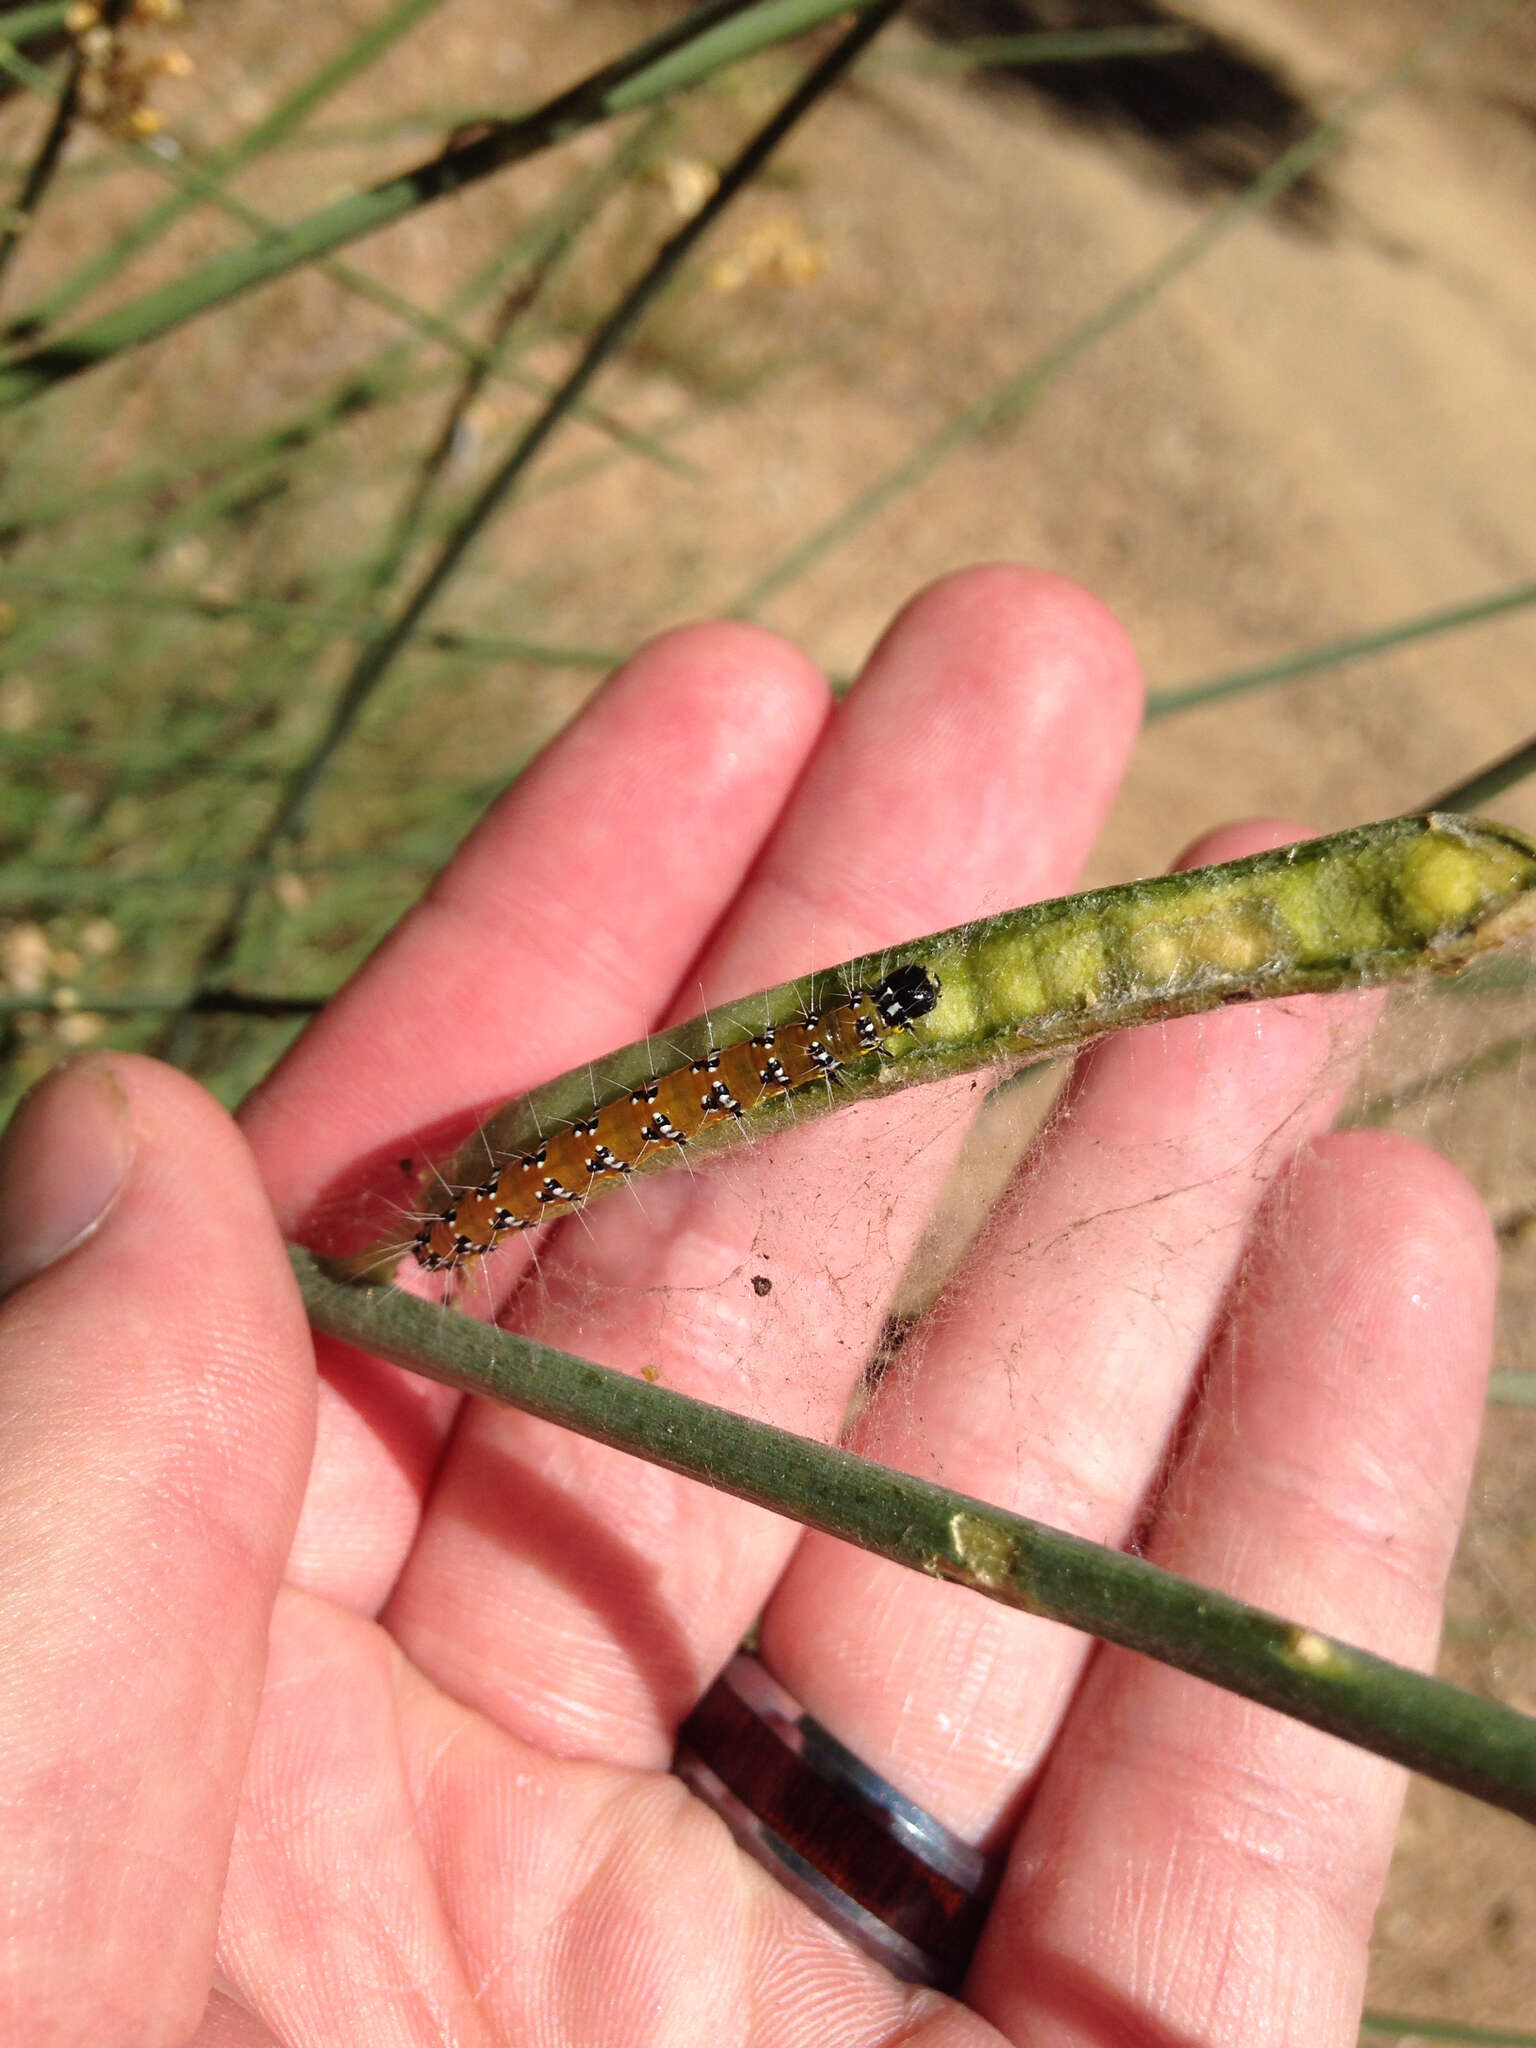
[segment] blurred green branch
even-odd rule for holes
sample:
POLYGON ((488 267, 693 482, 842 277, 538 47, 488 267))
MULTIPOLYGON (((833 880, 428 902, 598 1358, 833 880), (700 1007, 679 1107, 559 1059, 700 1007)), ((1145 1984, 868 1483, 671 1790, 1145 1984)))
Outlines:
MULTIPOLYGON (((1344 636, 1283 656, 1190 684, 1150 691, 1145 712, 1149 722, 1328 668, 1337 667, 1428 638, 1474 625, 1536 604, 1536 579, 1524 580, 1492 594, 1391 623, 1384 627, 1344 636)), ((1432 808, 1449 808, 1442 800, 1432 808)))
MULTIPOLYGON (((896 11, 901 0, 881 0, 857 15, 853 26, 803 79, 737 155, 702 205, 662 247, 593 333, 571 372, 478 492, 386 630, 366 645, 337 696, 325 729, 308 757, 294 770, 272 819, 252 850, 259 862, 299 829, 307 807, 333 759, 398 654, 556 428, 571 411, 604 364, 622 347, 704 234, 750 183, 799 121, 819 103, 896 11)), ((199 969, 199 986, 216 985, 234 954, 250 896, 242 890, 204 946, 199 969)), ((161 1050, 175 1061, 186 1050, 186 1034, 178 1027, 166 1037, 161 1050)))
MULTIPOLYGON (((319 260, 315 268, 342 289, 392 315, 423 340, 441 345, 468 363, 482 378, 504 378, 546 397, 549 388, 545 381, 505 360, 505 349, 480 343, 461 333, 454 323, 423 308, 382 281, 337 258, 319 260)), ((277 232, 268 216, 223 189, 224 167, 202 167, 164 154, 152 144, 119 145, 133 159, 176 186, 184 211, 201 199, 259 233, 277 232)), ((697 469, 660 444, 599 408, 580 407, 580 416, 631 450, 677 473, 697 477, 697 469)), ((0 44, 0 69, 42 95, 57 90, 47 75, 0 44)), ((0 238, 0 275, 7 256, 7 245, 0 238)), ((30 330, 36 315, 16 324, 30 330)), ((127 236, 113 243, 113 253, 119 253, 127 236)), ((164 211, 164 226, 178 215, 164 211)))
POLYGON ((1467 2044, 1467 2048, 1536 2048, 1536 2032, 1524 2029, 1511 2030, 1478 2026, 1469 2023, 1408 2016, 1368 2008, 1362 2016, 1361 2026, 1364 2035, 1390 2034, 1401 2037, 1400 2045, 1417 2041, 1467 2044))
POLYGON ((109 280, 136 255, 155 243, 198 202, 215 198, 218 186, 271 150, 286 142, 306 119, 436 8, 443 0, 401 0, 399 4, 355 34, 336 57, 325 62, 234 143, 220 150, 204 166, 195 187, 190 183, 112 238, 107 246, 10 325, 8 336, 34 336, 58 320, 85 296, 109 280))
POLYGON ((1433 802, 1436 809, 1471 812, 1536 771, 1536 738, 1521 743, 1509 752, 1439 794, 1433 802))
MULTIPOLYGON (((391 634, 391 621, 363 611, 353 612, 267 597, 231 598, 194 591, 106 583, 82 576, 59 575, 0 563, 0 591, 125 609, 201 615, 213 619, 234 618, 285 630, 312 631, 318 640, 341 636, 374 642, 391 634)), ((515 636, 486 634, 415 625, 407 629, 404 639, 434 651, 560 668, 606 671, 624 658, 619 649, 573 647, 515 636)))
POLYGON ((13 408, 298 266, 319 262, 340 247, 602 122, 700 82, 722 67, 833 17, 870 6, 867 0, 711 0, 522 119, 495 124, 487 134, 453 146, 409 171, 226 254, 0 369, 0 410, 13 408))

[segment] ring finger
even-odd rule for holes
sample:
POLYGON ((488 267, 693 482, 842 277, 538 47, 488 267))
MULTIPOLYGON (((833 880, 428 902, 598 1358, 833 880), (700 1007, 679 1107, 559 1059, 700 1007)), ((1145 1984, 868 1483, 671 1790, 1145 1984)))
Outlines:
MULTIPOLYGON (((862 1420, 856 1447, 873 1457, 1106 1544, 1126 1541, 1166 1453, 1251 1223, 1268 1185, 1300 1142, 1328 1125, 1377 1003, 1346 996, 1238 1008, 1126 1034, 1091 1053, 974 1257, 905 1346, 862 1420)), ((864 1762, 964 1837, 1006 1836, 1013 1808, 1056 1727, 1088 1651, 1083 1637, 812 1534, 803 1539, 762 1620, 762 1655, 782 1684, 864 1762)), ((1188 864, 1227 859, 1298 835, 1291 828, 1244 828, 1215 835, 1193 851, 1188 864)))

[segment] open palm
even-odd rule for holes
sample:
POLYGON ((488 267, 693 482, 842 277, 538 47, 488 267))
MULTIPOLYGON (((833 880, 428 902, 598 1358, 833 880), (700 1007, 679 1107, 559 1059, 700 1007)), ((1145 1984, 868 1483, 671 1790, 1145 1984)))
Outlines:
MULTIPOLYGON (((844 1547, 600 1446, 347 1353, 314 1354, 274 1224, 302 1236, 352 1169, 468 1103, 496 1100, 706 1003, 978 913, 1069 889, 1111 802, 1135 732, 1135 668, 1117 627, 1073 586, 1001 567, 947 579, 902 614, 842 706, 792 648, 746 626, 693 627, 642 650, 495 809, 442 878, 246 1107, 243 1138, 193 1083, 148 1061, 102 1056, 46 1085, 19 1117, 0 1176, 0 1355, 6 1386, 0 1537, 6 1659, 0 2038, 31 2044, 638 2044, 1343 2043, 1355 2038, 1367 1934, 1394 1832, 1401 1774, 1214 1689, 844 1547), (757 1616, 765 1664, 853 1750, 952 1826, 1009 1857, 962 2003, 896 1983, 778 1888, 668 1769, 676 1728, 757 1616), (131 1132, 132 1164, 105 1221, 62 1257, 88 1199, 131 1132)), ((1492 1247, 1476 1198, 1435 1156, 1379 1133, 1322 1138, 1371 1006, 1309 998, 1130 1034, 1093 1052, 981 1244, 864 1408, 856 1447, 1104 1542, 1136 1541, 1170 1567, 1410 1662, 1429 1657, 1476 1434, 1491 1315, 1492 1247)), ((837 1433, 899 1276, 981 1098, 968 1080, 856 1107, 699 1175, 669 1174, 594 1209, 495 1255, 504 1319, 569 1349, 810 1434, 837 1433)), ((1294 833, 1246 827, 1203 844, 1212 860, 1294 833)))

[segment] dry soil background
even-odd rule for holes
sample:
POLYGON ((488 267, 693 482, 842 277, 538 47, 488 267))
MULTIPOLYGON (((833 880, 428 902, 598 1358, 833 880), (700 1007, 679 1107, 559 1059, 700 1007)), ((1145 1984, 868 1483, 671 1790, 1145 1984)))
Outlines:
MULTIPOLYGON (((1248 223, 1049 389, 1027 419, 982 433, 761 613, 847 672, 912 588, 956 564, 1012 556, 1069 572, 1104 596, 1133 632, 1153 684, 1172 685, 1488 592, 1531 575, 1536 547, 1536 9, 1522 5, 1379 110, 1289 209, 1248 223)), ((634 464, 532 505, 479 551, 459 598, 466 620, 619 647, 676 619, 728 605, 791 546, 957 412, 1049 347, 1220 202, 1233 183, 1452 12, 1421 0, 1191 0, 1182 17, 1120 4, 1113 19, 1198 19, 1227 38, 1217 79, 1242 117, 1161 121, 1156 99, 1065 100, 1012 80, 920 68, 945 35, 1092 19, 1085 8, 934 4, 916 14, 791 144, 784 174, 732 215, 710 253, 719 287, 666 308, 601 394, 630 419, 696 415, 676 444, 708 474, 705 487, 634 464), (737 396, 765 364, 780 366, 748 400, 737 396)), ((1412 808, 1536 727, 1536 611, 1464 633, 1151 726, 1089 879, 1150 871, 1220 818, 1277 812, 1322 829, 1412 808)), ((1531 1832, 1446 1792, 1415 1786, 1377 1939, 1373 2005, 1505 2026, 1536 2025, 1536 1863, 1531 1832)), ((355 119, 423 101, 515 108, 570 80, 667 14, 638 0, 453 0, 430 31, 375 70, 334 114, 355 119)), ((1536 1711, 1536 1410, 1495 1409, 1453 1603, 1446 1672, 1536 1711)), ((195 388, 234 423, 345 355, 333 288, 309 277, 264 294, 251 317, 274 343, 263 366, 204 332, 145 360, 128 403, 101 428, 129 445, 150 415, 195 388)), ((188 28, 199 72, 167 105, 184 112, 198 93, 247 122, 371 6, 296 12, 274 0, 202 0, 188 28)), ((489 235, 554 174, 535 167, 349 254, 422 302, 435 302, 464 237, 489 235)), ((786 73, 742 84, 741 101, 679 137, 679 176, 767 106, 786 73)), ((316 501, 298 551, 380 511, 364 477, 347 503, 316 501)), ((1535 1289, 1512 1233, 1508 1363, 1531 1363, 1520 1326, 1535 1289)), ((455 716, 467 750, 506 709, 506 682, 493 677, 455 716)), ((294 160, 261 194, 277 213, 314 204, 313 168, 294 160)), ((536 733, 559 724, 573 686, 556 676, 519 705, 536 733)), ((327 191, 380 173, 378 158, 327 157, 327 191)), ((1499 799, 1497 814, 1536 830, 1536 782, 1499 799)), ((654 230, 670 201, 657 189, 630 227, 654 230)), ((515 414, 491 402, 478 424, 492 438, 515 414)), ((552 338, 539 363, 557 370, 568 348, 552 338)))

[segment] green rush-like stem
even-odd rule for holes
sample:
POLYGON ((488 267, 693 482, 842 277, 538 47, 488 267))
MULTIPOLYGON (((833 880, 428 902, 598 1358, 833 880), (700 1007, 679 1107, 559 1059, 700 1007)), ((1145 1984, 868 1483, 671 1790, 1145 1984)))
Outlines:
MULTIPOLYGON (((1461 630, 1536 604, 1536 579, 1527 579, 1487 596, 1402 620, 1382 628, 1338 638, 1259 664, 1194 683, 1150 691, 1145 709, 1148 722, 1323 670, 1345 665, 1444 633, 1461 630)), ((1456 807, 1437 803, 1434 808, 1456 807)))
MULTIPOLYGON (((0 281, 4 278, 24 237, 31 231, 43 201, 59 170, 75 124, 85 60, 78 46, 72 55, 64 82, 56 89, 54 110, 4 225, 0 230, 0 281)), ((0 44, 0 68, 7 71, 23 62, 9 44, 0 44)), ((124 0, 117 0, 117 5, 104 14, 104 22, 114 30, 123 10, 124 0)), ((50 88, 53 81, 43 74, 50 88)))
MULTIPOLYGON (((547 398, 550 385, 512 361, 495 361, 490 350, 458 331, 453 322, 419 306, 386 283, 336 258, 323 258, 315 266, 329 281, 392 314, 419 339, 442 346, 486 375, 502 378, 547 398)), ((276 223, 223 188, 223 169, 165 158, 148 146, 134 149, 133 157, 175 186, 184 211, 203 199, 259 235, 277 232, 276 223)), ((578 415, 623 446, 669 470, 696 478, 697 470, 645 434, 597 407, 577 406, 578 415)), ((43 93, 55 91, 47 75, 0 48, 0 69, 15 72, 43 93)), ((0 236, 0 276, 8 253, 4 239, 0 236)))
MULTIPOLYGON (((537 302, 548 293, 551 280, 569 263, 598 214, 602 204, 648 161, 671 123, 670 109, 660 108, 616 151, 599 176, 581 181, 591 204, 565 208, 543 237, 538 256, 509 280, 491 321, 489 335, 480 359, 467 365, 433 438, 414 466, 412 481, 363 577, 369 594, 379 596, 395 582, 414 544, 428 529, 428 508, 451 463, 461 432, 488 379, 510 363, 517 338, 537 302)), ((645 436, 647 451, 676 471, 698 479, 700 471, 645 436)), ((621 437, 631 431, 589 402, 571 409, 621 437)), ((549 401, 552 387, 545 383, 539 395, 549 401)))
POLYGON ((1536 1044, 1536 1033, 1523 1031, 1505 1037, 1469 1058, 1455 1062, 1425 1074, 1394 1089, 1368 1096, 1340 1121, 1343 1128, 1383 1127, 1400 1111, 1516 1066, 1528 1059, 1536 1044))
POLYGON ((325 996, 298 996, 287 993, 262 994, 229 987, 215 991, 166 992, 140 991, 93 992, 70 984, 29 994, 0 991, 0 1017, 24 1015, 69 1016, 81 1013, 118 1016, 161 1015, 173 1009, 203 1015, 253 1017, 267 1019, 308 1018, 325 1007, 325 996))
POLYGON ((1448 2043, 1464 2044, 1464 2048, 1536 2048, 1536 2032, 1526 2028, 1514 2029, 1495 2028, 1450 2020, 1412 2017, 1408 2015, 1367 2008, 1361 2019, 1362 2033, 1368 2038, 1383 2034, 1399 2037, 1399 2048, 1403 2042, 1448 2043))
POLYGON ((14 46, 60 29, 69 10, 70 0, 48 0, 48 4, 8 9, 0 17, 0 40, 14 46))
POLYGON ((457 145, 408 171, 212 260, 179 279, 85 324, 0 369, 0 412, 24 404, 58 384, 146 343, 297 267, 303 266, 584 130, 700 82, 725 65, 792 36, 836 14, 861 12, 876 0, 762 0, 760 5, 703 5, 527 117, 494 125, 488 134, 457 145))
POLYGON ((886 61, 890 69, 943 72, 976 67, 1022 69, 1082 63, 1093 64, 1121 58, 1151 58, 1189 53, 1200 48, 1209 38, 1196 26, 1169 25, 1054 32, 1041 31, 967 37, 895 55, 886 61))
MULTIPOLYGON (((392 630, 390 621, 372 614, 268 597, 228 598, 192 590, 123 585, 90 575, 54 574, 0 562, 0 590, 63 602, 144 611, 193 614, 215 619, 236 618, 281 631, 310 629, 317 642, 342 635, 367 641, 382 639, 392 630)), ((417 627, 405 636, 412 643, 431 650, 481 659, 602 672, 617 666, 625 658, 622 649, 561 646, 530 639, 445 628, 417 627)))
POLYGON ((289 1251, 312 1325, 336 1338, 459 1390, 507 1403, 918 1570, 1156 1658, 1530 1819, 1536 1819, 1536 1720, 1186 1581, 1133 1556, 1105 1548, 853 1455, 507 1333, 389 1288, 338 1282, 298 1247, 289 1251))
POLYGON ((179 190, 114 237, 108 246, 49 292, 47 297, 28 309, 17 325, 31 335, 41 331, 114 276, 133 257, 162 237, 187 211, 212 194, 212 188, 289 139, 298 128, 360 72, 379 60, 392 45, 442 4, 442 0, 402 0, 384 16, 354 36, 339 54, 330 58, 233 143, 220 151, 203 167, 208 191, 179 190))
POLYGON ((1459 812, 1471 811, 1536 772, 1536 738, 1528 738, 1506 754, 1441 793, 1434 801, 1433 809, 1459 812))
MULTIPOLYGON (((1536 848, 1510 827, 1455 815, 1427 814, 1388 820, 1234 861, 1035 904, 899 945, 731 1003, 574 1070, 495 1111, 452 1161, 428 1167, 419 1184, 421 1207, 436 1207, 435 1187, 474 1187, 495 1166, 535 1149, 541 1138, 714 1049, 838 1002, 851 987, 872 987, 898 965, 920 964, 940 985, 935 1007, 827 1086, 799 1087, 707 1124, 687 1146, 689 1159, 787 1127, 863 1097, 978 1068, 1022 1063, 1071 1050, 1114 1031, 1248 1001, 1378 985, 1420 972, 1453 969, 1536 922, 1536 848)), ((397 1234, 337 1266, 354 1277, 380 1277, 399 1256, 397 1234)), ((658 1142, 642 1152, 635 1175, 676 1164, 677 1148, 658 1142)), ((591 1199, 625 1181, 595 1181, 591 1199)))
MULTIPOLYGON (((248 434, 203 444, 172 461, 147 464, 109 481, 45 494, 34 476, 24 479, 18 492, 12 477, 12 508, 0 508, 0 536, 12 528, 32 539, 46 528, 133 498, 147 496, 187 477, 213 476, 226 467, 282 466, 364 412, 396 404, 437 387, 453 375, 451 365, 421 368, 412 363, 418 343, 409 336, 395 339, 345 374, 319 401, 248 434)), ((565 184, 553 200, 532 214, 453 293, 442 311, 455 326, 504 288, 520 269, 539 264, 638 162, 667 110, 658 109, 603 165, 565 184)), ((547 397, 549 385, 518 368, 518 378, 547 397)), ((653 445, 676 430, 675 421, 650 437, 653 445)), ((598 668, 615 666, 618 655, 600 656, 598 668)), ((696 474, 696 466, 674 456, 672 464, 696 474)), ((599 464, 613 460, 612 449, 595 457, 599 464)), ((546 479, 546 487, 560 481, 557 472, 546 479)))
MULTIPOLYGON (((712 193, 665 243, 592 333, 577 362, 454 523, 431 562, 402 601, 383 636, 365 644, 336 698, 322 734, 288 779, 277 808, 252 850, 262 860, 302 831, 306 811, 333 760, 413 632, 456 575, 471 547, 493 521, 524 473, 606 363, 628 339, 713 223, 748 187, 802 119, 824 100, 896 11, 901 0, 878 0, 854 13, 852 25, 802 79, 723 171, 712 193)), ((205 942, 199 965, 199 986, 217 986, 236 954, 250 897, 241 894, 205 942)), ((175 1064, 183 1064, 190 1047, 190 1034, 178 1023, 171 1024, 156 1049, 175 1064)))

